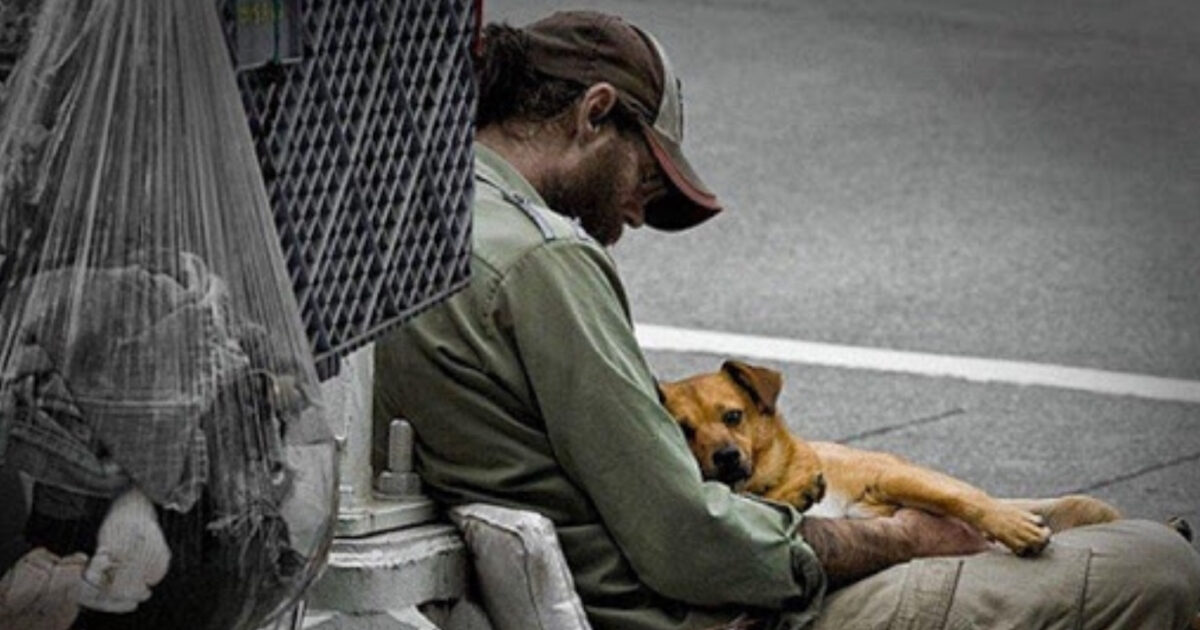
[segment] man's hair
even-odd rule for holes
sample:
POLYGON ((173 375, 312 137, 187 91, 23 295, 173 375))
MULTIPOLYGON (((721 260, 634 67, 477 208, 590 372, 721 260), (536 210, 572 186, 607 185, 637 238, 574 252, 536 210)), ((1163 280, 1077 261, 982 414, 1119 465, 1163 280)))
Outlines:
MULTIPOLYGON (((581 97, 588 87, 576 81, 553 77, 534 69, 528 55, 528 37, 523 30, 504 24, 493 23, 486 26, 482 35, 483 49, 475 59, 475 74, 478 86, 478 97, 475 118, 476 127, 480 128, 509 121, 530 122, 545 122, 560 116, 581 97)), ((608 116, 623 130, 637 129, 636 117, 619 101, 608 116)))

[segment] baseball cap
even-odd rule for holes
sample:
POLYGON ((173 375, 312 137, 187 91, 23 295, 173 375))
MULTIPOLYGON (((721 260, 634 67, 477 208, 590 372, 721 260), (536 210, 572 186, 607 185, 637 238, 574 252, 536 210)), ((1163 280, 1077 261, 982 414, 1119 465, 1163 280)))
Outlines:
POLYGON ((561 11, 525 26, 529 44, 529 59, 534 69, 552 77, 576 81, 585 85, 607 82, 614 86, 622 103, 635 114, 651 152, 672 185, 668 193, 647 206, 645 220, 650 226, 664 230, 682 230, 699 224, 723 210, 719 200, 702 181, 683 153, 683 104, 681 86, 662 47, 653 36, 616 16, 590 11, 561 11))

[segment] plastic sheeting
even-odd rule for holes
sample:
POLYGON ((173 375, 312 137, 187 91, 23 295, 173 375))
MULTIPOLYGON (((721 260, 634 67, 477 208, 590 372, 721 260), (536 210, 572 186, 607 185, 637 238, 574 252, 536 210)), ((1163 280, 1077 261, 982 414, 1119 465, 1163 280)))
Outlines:
POLYGON ((213 2, 190 0, 43 0, 25 53, 7 84, 0 128, 0 628, 241 628, 258 626, 300 594, 322 562, 331 531, 336 487, 333 440, 320 405, 318 384, 213 2))

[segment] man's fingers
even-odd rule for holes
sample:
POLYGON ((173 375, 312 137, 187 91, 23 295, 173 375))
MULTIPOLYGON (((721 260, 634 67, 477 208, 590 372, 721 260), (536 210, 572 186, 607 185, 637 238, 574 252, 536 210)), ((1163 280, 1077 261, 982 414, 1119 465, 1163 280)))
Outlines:
POLYGON ((78 614, 77 598, 86 557, 79 553, 62 559, 41 547, 24 556, 0 581, 0 627, 20 628, 24 630, 61 630, 70 626, 78 614))
POLYGON ((0 585, 0 601, 6 609, 13 610, 31 607, 43 607, 60 599, 74 597, 87 557, 81 553, 62 558, 40 547, 25 555, 4 577, 0 585))
POLYGON ((77 553, 66 557, 55 563, 48 585, 48 592, 58 594, 53 599, 68 598, 72 600, 76 597, 87 562, 87 556, 81 553, 77 553))
POLYGON ((37 548, 20 559, 0 582, 0 612, 22 610, 32 605, 49 582, 51 562, 47 557, 54 557, 45 548, 37 548))

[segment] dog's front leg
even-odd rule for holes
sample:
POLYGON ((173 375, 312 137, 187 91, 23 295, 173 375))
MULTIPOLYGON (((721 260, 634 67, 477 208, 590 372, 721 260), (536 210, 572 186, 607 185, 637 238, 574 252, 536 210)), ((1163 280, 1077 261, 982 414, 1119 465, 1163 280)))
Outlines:
POLYGON ((999 502, 980 489, 955 478, 911 463, 889 454, 864 452, 855 464, 866 475, 864 486, 866 501, 925 509, 935 513, 957 517, 972 525, 991 538, 1000 542, 1019 555, 1031 555, 1039 553, 1049 541, 1050 530, 1044 526, 1040 517, 1019 507, 999 502))

